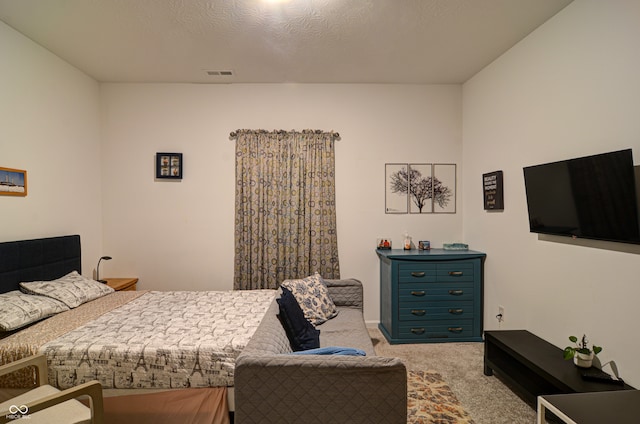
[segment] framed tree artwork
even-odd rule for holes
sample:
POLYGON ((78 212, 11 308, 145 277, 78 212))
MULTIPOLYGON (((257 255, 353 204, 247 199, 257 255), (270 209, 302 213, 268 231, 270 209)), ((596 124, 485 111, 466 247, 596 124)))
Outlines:
POLYGON ((408 175, 409 197, 410 213, 415 214, 428 214, 433 212, 432 191, 432 164, 408 164, 408 175))
POLYGON ((390 214, 406 214, 408 211, 408 196, 409 188, 407 183, 406 185, 408 164, 389 163, 385 165, 385 213, 390 214))
POLYGON ((456 164, 434 164, 433 167, 433 213, 456 213, 456 164))
POLYGON ((385 195, 385 213, 394 213, 428 214, 433 213, 456 213, 456 164, 435 164, 425 163, 413 164, 391 163, 385 165, 386 184, 385 195))

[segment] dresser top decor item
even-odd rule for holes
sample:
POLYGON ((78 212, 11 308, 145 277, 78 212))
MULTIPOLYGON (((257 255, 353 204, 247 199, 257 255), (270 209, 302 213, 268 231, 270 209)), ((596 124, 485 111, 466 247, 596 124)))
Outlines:
POLYGON ((387 238, 381 238, 377 239, 377 249, 390 250, 392 249, 392 243, 391 239, 387 238))
POLYGON ((469 250, 469 248, 468 244, 460 243, 444 243, 443 245, 443 249, 446 250, 454 250, 465 251, 469 250))

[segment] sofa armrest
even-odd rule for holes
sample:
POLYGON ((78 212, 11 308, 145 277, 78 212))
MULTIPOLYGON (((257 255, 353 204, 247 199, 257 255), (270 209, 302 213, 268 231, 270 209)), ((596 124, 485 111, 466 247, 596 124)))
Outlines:
POLYGON ((284 355, 263 356, 241 355, 236 363, 235 376, 235 392, 236 400, 235 423, 240 424, 259 423, 263 424, 278 423, 334 423, 347 422, 355 424, 377 422, 405 424, 407 419, 407 375, 405 366, 399 359, 374 356, 363 357, 332 355, 284 355))
POLYGON ((328 289, 331 298, 336 306, 340 306, 353 307, 362 310, 363 308, 363 288, 362 284, 359 280, 351 278, 352 279, 342 279, 338 280, 326 279, 324 281, 328 289))

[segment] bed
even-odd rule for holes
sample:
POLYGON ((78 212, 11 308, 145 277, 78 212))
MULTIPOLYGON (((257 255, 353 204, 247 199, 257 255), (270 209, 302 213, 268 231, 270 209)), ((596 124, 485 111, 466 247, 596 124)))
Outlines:
MULTIPOLYGON (((179 389, 182 397, 193 393, 184 389, 230 388, 233 384, 235 359, 251 337, 275 296, 275 290, 190 292, 186 291, 162 292, 153 291, 117 292, 81 275, 81 248, 79 235, 0 243, 0 297, 20 290, 30 292, 23 296, 36 296, 36 300, 53 297, 69 308, 23 328, 5 331, 0 344, 0 358, 3 363, 36 353, 46 353, 49 366, 50 384, 63 389, 90 380, 99 380, 108 395, 128 395, 179 389), (76 286, 83 290, 70 297, 62 288, 76 291, 76 286), (93 291, 104 292, 92 299, 93 291), (67 284, 72 279, 73 287, 67 284)), ((19 385, 24 383, 17 380, 11 384, 19 385)))

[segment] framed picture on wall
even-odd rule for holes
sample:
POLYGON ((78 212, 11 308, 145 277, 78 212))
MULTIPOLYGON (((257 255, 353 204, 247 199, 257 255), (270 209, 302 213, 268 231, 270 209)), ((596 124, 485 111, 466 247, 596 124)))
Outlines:
POLYGON ((156 153, 156 179, 183 179, 183 157, 182 153, 156 153))
POLYGON ((503 177, 503 172, 501 170, 483 174, 483 178, 484 210, 504 210, 504 204, 503 177))
POLYGON ((408 181, 408 163, 387 163, 385 166, 385 213, 390 214, 404 214, 408 213, 409 190, 408 181))
POLYGON ((433 178, 432 182, 433 198, 433 213, 456 213, 456 164, 433 164, 433 178))
POLYGON ((409 212, 412 214, 429 214, 433 212, 433 201, 432 185, 433 169, 432 164, 428 163, 418 164, 413 163, 408 165, 409 172, 408 173, 409 197, 409 212))
POLYGON ((0 195, 11 196, 27 196, 27 170, 22 170, 10 168, 0 167, 0 195))

